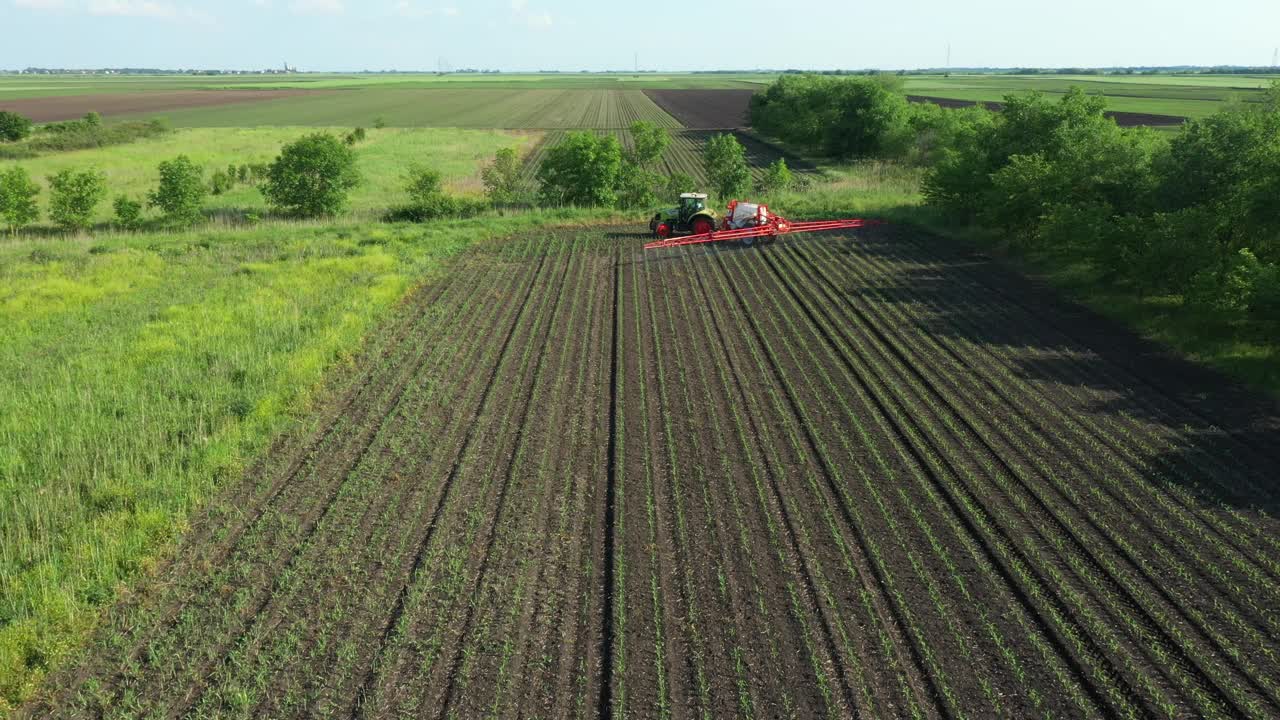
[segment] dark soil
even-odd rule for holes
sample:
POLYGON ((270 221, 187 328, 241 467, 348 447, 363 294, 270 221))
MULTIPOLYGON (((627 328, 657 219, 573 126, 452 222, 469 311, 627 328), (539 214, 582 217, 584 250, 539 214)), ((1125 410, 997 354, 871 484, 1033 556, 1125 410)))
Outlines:
POLYGON ((646 94, 660 107, 689 129, 730 129, 749 126, 748 111, 751 97, 755 94, 755 90, 644 90, 646 94))
POLYGON ((209 90, 133 93, 109 93, 7 100, 0 99, 0 110, 16 112, 38 123, 54 122, 77 119, 90 112, 98 112, 104 117, 150 113, 191 108, 258 102, 309 94, 327 92, 322 90, 281 90, 209 90))
POLYGON ((372 340, 363 360, 335 382, 334 400, 207 508, 171 559, 110 612, 80 663, 53 674, 23 717, 966 717, 1274 717, 1280 714, 1280 521, 1280 422, 1271 403, 1170 355, 991 261, 907 228, 882 227, 851 234, 796 236, 754 249, 708 246, 644 253, 632 228, 566 232, 485 245, 461 257, 453 275, 416 293, 372 340))

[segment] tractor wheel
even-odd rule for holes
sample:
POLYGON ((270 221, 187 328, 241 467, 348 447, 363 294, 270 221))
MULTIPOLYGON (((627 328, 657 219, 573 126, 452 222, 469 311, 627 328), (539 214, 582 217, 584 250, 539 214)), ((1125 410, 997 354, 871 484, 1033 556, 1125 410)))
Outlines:
POLYGON ((659 222, 654 231, 654 236, 661 240, 669 239, 672 235, 671 226, 664 222, 659 222))
POLYGON ((714 224, 710 219, 703 217, 695 219, 692 224, 692 232, 694 235, 698 235, 710 233, 715 230, 714 224))
POLYGON ((746 248, 750 248, 754 246, 756 242, 756 237, 745 237, 739 241, 742 247, 746 248))

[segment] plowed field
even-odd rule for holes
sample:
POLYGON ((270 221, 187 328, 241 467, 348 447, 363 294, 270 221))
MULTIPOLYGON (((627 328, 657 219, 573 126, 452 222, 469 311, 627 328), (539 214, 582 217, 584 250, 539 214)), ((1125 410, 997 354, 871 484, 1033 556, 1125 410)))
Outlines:
POLYGON ((752 250, 707 247, 644 254, 630 235, 578 232, 495 243, 462 257, 451 278, 420 290, 383 329, 331 405, 214 503, 169 562, 110 613, 83 662, 52 677, 29 717, 1141 717, 1275 717, 1280 710, 1280 522, 1276 521, 1280 430, 1273 410, 979 258, 964 257, 901 228, 798 238, 752 250))

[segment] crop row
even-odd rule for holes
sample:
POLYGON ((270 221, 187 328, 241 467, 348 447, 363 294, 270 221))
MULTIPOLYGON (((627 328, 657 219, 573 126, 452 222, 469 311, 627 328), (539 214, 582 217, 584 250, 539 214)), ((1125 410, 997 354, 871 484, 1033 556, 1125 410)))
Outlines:
POLYGON ((718 717, 1274 717, 1280 708, 1278 527, 1269 513, 1274 449, 1224 430, 1213 411, 1190 406, 1110 350, 1080 340, 1088 322, 1024 293, 992 267, 952 258, 905 232, 879 229, 855 237, 801 236, 754 249, 707 247, 650 253, 584 232, 495 243, 462 257, 451 278, 421 292, 376 339, 339 399, 214 505, 167 566, 108 617, 85 664, 65 672, 33 715, 157 716, 718 717))

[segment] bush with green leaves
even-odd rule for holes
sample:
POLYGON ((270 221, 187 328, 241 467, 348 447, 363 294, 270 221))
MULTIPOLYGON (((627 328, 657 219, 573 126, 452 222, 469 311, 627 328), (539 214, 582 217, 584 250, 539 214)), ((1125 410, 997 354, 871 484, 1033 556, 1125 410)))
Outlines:
POLYGON ((538 171, 540 201, 545 205, 612 206, 617 203, 617 189, 623 165, 622 147, 615 136, 601 136, 589 131, 569 132, 563 141, 548 151, 547 156, 538 171))
POLYGON ((289 214, 301 217, 316 217, 337 215, 345 209, 349 191, 359 185, 361 177, 357 167, 354 151, 334 136, 327 133, 313 133, 285 146, 277 159, 270 165, 262 192, 272 206, 289 214))
POLYGON ((367 131, 362 127, 357 127, 345 137, 345 143, 349 146, 353 146, 364 141, 367 137, 367 131))
POLYGON ((37 198, 41 190, 24 168, 15 166, 0 174, 0 218, 13 235, 20 229, 36 221, 40 214, 37 198))
POLYGON ((9 142, 19 141, 29 137, 33 129, 33 124, 31 120, 17 113, 6 111, 0 111, 0 141, 9 142))
POLYGON ((670 144, 671 138, 668 130, 650 121, 636 121, 629 127, 632 139, 632 147, 626 155, 628 161, 642 168, 651 168, 663 155, 670 144))
POLYGON ((745 193, 749 190, 751 181, 750 169, 747 162, 745 149, 733 134, 718 134, 709 140, 704 150, 704 164, 711 191, 721 199, 730 199, 745 193))
POLYGON ((767 167, 759 184, 759 191, 766 194, 785 192, 791 189, 794 184, 795 179, 784 158, 779 158, 767 167))
POLYGON ((444 191, 441 174, 437 171, 423 166, 414 165, 407 173, 405 179, 405 191, 409 198, 408 204, 393 211, 389 218, 396 221, 423 222, 436 219, 473 217, 488 207, 486 203, 450 196, 444 191))
POLYGON ((209 187, 210 193, 215 196, 221 195, 233 189, 236 181, 234 175, 230 174, 226 170, 219 169, 214 172, 210 178, 209 187))
POLYGON ((76 171, 65 169, 48 178, 50 190, 49 218, 65 230, 83 230, 89 227, 95 210, 108 193, 105 174, 95 170, 76 171))
POLYGON ((515 148, 502 148, 497 151, 493 161, 481 170, 481 179, 489 199, 496 204, 506 204, 515 202, 519 198, 522 167, 515 148))
POLYGON ((113 202, 116 224, 121 230, 134 231, 140 227, 144 207, 142 202, 131 198, 125 195, 119 195, 113 202))
POLYGON ((185 155, 181 155, 172 160, 161 162, 158 167, 160 177, 159 186, 148 195, 149 204, 161 210, 167 222, 183 225, 193 224, 201 218, 202 208, 208 189, 203 179, 203 170, 185 155))

